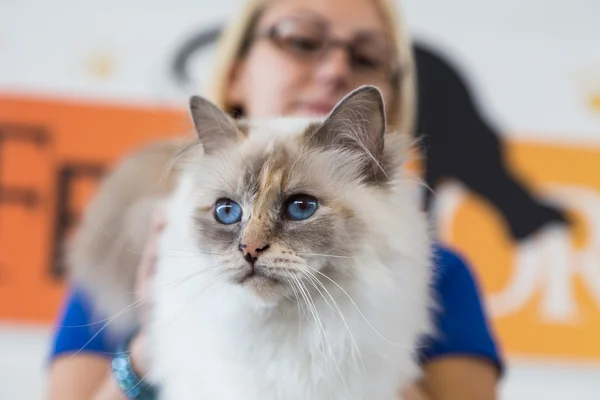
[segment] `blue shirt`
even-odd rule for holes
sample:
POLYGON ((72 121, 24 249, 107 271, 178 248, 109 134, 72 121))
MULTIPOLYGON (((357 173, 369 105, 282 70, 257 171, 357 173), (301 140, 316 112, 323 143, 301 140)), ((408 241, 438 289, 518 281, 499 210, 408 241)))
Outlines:
MULTIPOLYGON (((440 306, 433 317, 439 335, 423 338, 424 346, 419 355, 419 359, 423 363, 436 358, 451 355, 474 356, 489 360, 502 372, 503 364, 494 336, 489 327, 485 311, 482 304, 477 284, 465 261, 455 253, 437 246, 434 289, 440 306)), ((51 355, 51 359, 63 354, 78 352, 90 352, 109 357, 114 354, 121 338, 112 337, 103 330, 106 321, 93 321, 92 316, 92 303, 81 290, 74 289, 67 298, 57 325, 51 355)))

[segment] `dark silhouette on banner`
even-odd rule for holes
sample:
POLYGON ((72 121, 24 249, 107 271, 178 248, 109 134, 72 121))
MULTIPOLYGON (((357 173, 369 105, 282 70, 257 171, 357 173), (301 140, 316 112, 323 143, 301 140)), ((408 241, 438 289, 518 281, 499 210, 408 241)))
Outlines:
MULTIPOLYGON (((495 206, 507 224, 513 239, 517 241, 526 238, 548 223, 554 222, 567 223, 564 212, 544 203, 533 196, 527 188, 510 173, 503 156, 504 150, 500 136, 488 122, 483 119, 473 101, 464 77, 452 66, 433 50, 417 42, 414 47, 418 80, 419 108, 417 130, 422 140, 422 149, 425 155, 425 176, 427 185, 434 190, 446 179, 456 179, 495 206)), ((213 27, 199 32, 187 40, 176 53, 171 66, 172 75, 176 82, 183 86, 191 83, 191 76, 188 70, 191 57, 213 45, 220 35, 222 27, 213 27)), ((426 208, 431 208, 432 193, 426 195, 426 208)))
MULTIPOLYGON (((423 150, 426 155, 426 181, 431 188, 437 187, 444 179, 453 178, 463 183, 471 190, 484 198, 496 207, 508 225, 511 234, 515 240, 523 239, 535 232, 544 225, 551 222, 567 222, 563 212, 541 202, 532 196, 528 189, 512 175, 504 160, 504 146, 500 136, 488 122, 483 119, 474 102, 465 80, 455 68, 433 51, 418 43, 414 49, 417 69, 419 97, 418 108, 418 124, 417 131, 422 137, 423 150)), ((427 194, 427 204, 431 203, 431 193, 427 194)))

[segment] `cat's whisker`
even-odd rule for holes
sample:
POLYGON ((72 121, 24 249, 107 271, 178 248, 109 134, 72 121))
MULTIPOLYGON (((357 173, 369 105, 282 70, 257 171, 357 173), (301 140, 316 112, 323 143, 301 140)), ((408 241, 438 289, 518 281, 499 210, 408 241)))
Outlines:
POLYGON ((165 325, 168 325, 174 322, 193 302, 197 301, 200 296, 205 293, 205 291, 212 287, 216 283, 221 281, 218 279, 214 279, 212 282, 202 288, 193 298, 188 301, 174 313, 170 320, 165 322, 165 325))
POLYGON ((130 305, 123 310, 112 317, 106 320, 106 322, 99 328, 97 332, 93 335, 76 351, 69 356, 74 357, 81 353, 84 349, 106 329, 110 324, 112 322, 121 315, 135 308, 141 304, 148 301, 146 299, 140 299, 130 305))
MULTIPOLYGON (((179 284, 184 282, 189 279, 193 278, 202 274, 206 272, 208 272, 221 267, 224 263, 221 262, 214 265, 213 266, 204 268, 198 271, 196 271, 184 277, 172 282, 170 282, 162 286, 161 285, 161 289, 165 289, 170 287, 173 286, 178 286, 179 284)), ((126 294, 132 294, 137 295, 137 292, 126 292, 126 294)))
POLYGON ((201 144, 201 143, 194 131, 189 133, 191 133, 190 138, 189 138, 182 142, 182 144, 173 157, 172 157, 170 162, 166 164, 160 177, 159 178, 159 182, 163 181, 168 179, 170 175, 175 171, 175 167, 182 162, 183 157, 186 155, 189 150, 195 148, 201 144))
POLYGON ((294 254, 296 254, 302 256, 312 256, 329 257, 334 258, 351 259, 355 259, 358 257, 330 254, 308 253, 298 252, 294 254))
POLYGON ((389 344, 399 348, 406 348, 406 346, 402 346, 396 343, 391 341, 383 336, 371 323, 360 309, 356 303, 343 287, 338 284, 337 282, 321 272, 307 264, 305 265, 312 270, 325 278, 331 282, 337 287, 345 294, 357 311, 360 316, 367 324, 373 331, 375 333, 383 340, 389 344))
MULTIPOLYGON (((117 238, 116 238, 107 231, 106 226, 108 223, 106 224, 101 224, 98 228, 102 234, 104 234, 107 238, 111 240, 114 245, 119 249, 125 250, 133 254, 140 255, 144 253, 140 250, 137 250, 127 247, 119 242, 117 238)), ((113 248, 112 251, 113 251, 117 250, 113 248)), ((108 259, 108 254, 107 257, 108 259)))
POLYGON ((318 290, 320 294, 324 297, 320 291, 315 284, 317 284, 326 292, 328 296, 331 300, 337 312, 341 318, 348 333, 352 341, 352 345, 353 349, 352 354, 353 358, 357 354, 364 371, 365 369, 364 361, 357 342, 353 334, 351 329, 348 324, 346 319, 343 314, 337 302, 330 292, 325 286, 314 274, 307 270, 304 270, 308 279, 313 282, 313 286, 318 290))
POLYGON ((326 364, 327 369, 328 367, 328 358, 325 352, 325 345, 322 335, 326 335, 322 325, 315 306, 312 300, 308 291, 304 285, 299 279, 299 278, 294 276, 293 278, 298 286, 304 300, 310 312, 317 327, 317 331, 319 335, 319 339, 321 354, 326 364))
MULTIPOLYGON (((350 396, 350 392, 342 372, 340 368, 339 362, 334 352, 325 329, 320 318, 319 319, 319 324, 325 338, 325 340, 329 350, 329 354, 344 386, 350 396)), ((321 296, 327 305, 331 307, 331 306, 319 288, 314 284, 312 280, 309 279, 309 283, 311 283, 315 288, 321 296)), ((317 314, 318 316, 318 312, 316 310, 316 306, 311 297, 311 300, 317 314)))
MULTIPOLYGON (((91 327, 102 324, 106 323, 107 325, 114 321, 118 317, 140 306, 144 303, 148 301, 148 298, 142 298, 132 303, 127 306, 122 310, 113 316, 108 318, 106 318, 89 323, 85 324, 71 325, 59 325, 59 327, 64 328, 76 328, 91 327)), ((82 346, 85 347, 90 343, 87 343, 82 346)))
MULTIPOLYGON (((300 294, 301 290, 298 283, 297 284, 297 279, 294 275, 289 272, 286 273, 290 276, 289 280, 293 289, 297 295, 297 299, 299 306, 302 310, 307 321, 309 321, 309 317, 305 308, 302 301, 303 299, 300 294)), ((314 371, 315 367, 315 358, 313 353, 311 351, 311 363, 314 371)), ((301 334, 301 318, 299 313, 299 334, 301 334)))
MULTIPOLYGON (((328 336, 326 330, 318 313, 318 311, 313 299, 310 293, 302 282, 297 278, 297 280, 302 286, 307 294, 309 300, 314 311, 315 320, 317 324, 323 335, 325 342, 323 342, 321 338, 321 343, 323 346, 323 351, 325 351, 324 347, 326 344, 328 351, 329 357, 324 354, 324 359, 326 363, 327 368, 330 368, 328 360, 332 362, 335 367, 342 382, 349 395, 350 393, 348 387, 342 372, 341 371, 338 359, 335 355, 334 351, 328 336)), ((327 305, 328 304, 325 298, 318 288, 315 286, 325 301, 327 305)))
POLYGON ((320 280, 309 271, 304 270, 308 278, 320 286, 327 294, 333 303, 338 313, 341 318, 348 333, 351 339, 354 350, 352 352, 352 356, 356 363, 355 355, 357 354, 361 364, 363 366, 363 370, 365 370, 364 362, 357 342, 348 324, 346 319, 343 314, 337 302, 330 292, 320 280))
POLYGON ((146 380, 151 373, 151 371, 148 371, 148 372, 144 374, 134 386, 130 389, 126 391, 126 394, 129 395, 129 392, 134 391, 137 387, 143 383, 144 383, 152 387, 154 384, 150 382, 146 382, 146 380))
POLYGON ((296 288, 295 286, 292 278, 289 278, 293 275, 288 271, 284 270, 283 271, 286 276, 285 279, 290 286, 294 294, 298 307, 298 317, 299 333, 299 337, 301 337, 302 325, 302 317, 300 313, 302 311, 304 314, 305 318, 309 319, 304 308, 299 298, 299 293, 296 288))
MULTIPOLYGON (((86 346, 115 320, 122 315, 150 301, 150 295, 147 295, 138 299, 113 316, 87 324, 73 325, 62 325, 63 328, 76 328, 89 327, 101 324, 104 324, 94 336, 86 343, 82 347, 79 351, 83 350, 86 346)), ((216 264, 215 266, 198 271, 183 278, 179 281, 175 281, 161 287, 161 293, 166 290, 172 287, 176 287, 180 284, 199 275, 203 272, 218 268, 221 264, 216 264)))
MULTIPOLYGON (((305 278, 307 278, 307 280, 315 289, 323 299, 330 310, 334 312, 338 312, 335 308, 327 299, 323 294, 319 288, 315 283, 311 276, 308 275, 308 270, 306 274, 305 273, 305 278)), ((316 283, 320 284, 320 281, 316 283)))
POLYGON ((436 193, 434 189, 429 186, 426 182, 418 178, 405 175, 400 178, 403 180, 415 183, 415 184, 428 190, 431 194, 435 195, 436 193))
MULTIPOLYGON (((107 232, 105 227, 101 225, 100 229, 108 238, 112 240, 114 245, 118 248, 126 251, 132 254, 138 255, 142 255, 145 253, 141 250, 137 250, 126 246, 119 243, 118 240, 111 235, 107 232)), ((208 252, 196 250, 188 249, 178 249, 170 248, 169 251, 189 253, 193 255, 222 255, 225 253, 212 252, 208 252)))
POLYGON ((309 253, 297 252, 294 254, 299 255, 306 255, 310 256, 311 255, 336 258, 357 258, 355 257, 342 255, 340 254, 334 254, 337 249, 339 248, 339 244, 334 243, 332 246, 325 250, 324 250, 320 253, 309 253))
POLYGON ((194 255, 217 255, 222 256, 226 253, 210 252, 202 251, 190 249, 181 249, 169 248, 168 250, 170 251, 186 253, 190 253, 194 255))
MULTIPOLYGON (((369 149, 361 139, 363 135, 358 129, 352 135, 346 134, 347 137, 357 143, 362 150, 365 156, 369 158, 377 167, 386 178, 388 180, 390 180, 386 170, 383 167, 378 159, 372 153, 369 149)), ((357 111, 352 111, 355 113, 354 120, 361 120, 368 124, 368 120, 364 117, 360 117, 360 113, 357 111)), ((349 120, 349 126, 355 126, 349 120)))
POLYGON ((164 288, 167 288, 171 286, 178 286, 183 283, 189 280, 199 276, 203 274, 204 273, 212 271, 219 268, 224 264, 222 263, 218 263, 213 266, 208 268, 204 268, 201 270, 195 272, 186 276, 175 281, 171 282, 164 286, 164 288))

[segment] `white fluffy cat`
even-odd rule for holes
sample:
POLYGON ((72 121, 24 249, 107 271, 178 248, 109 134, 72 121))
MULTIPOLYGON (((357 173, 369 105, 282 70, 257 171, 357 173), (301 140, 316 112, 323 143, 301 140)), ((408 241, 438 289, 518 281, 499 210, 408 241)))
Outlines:
POLYGON ((375 87, 361 87, 343 98, 327 118, 320 121, 278 120, 237 124, 209 101, 195 96, 190 102, 199 140, 198 146, 190 146, 180 158, 181 173, 165 205, 167 225, 160 242, 158 262, 152 292, 154 306, 150 328, 151 380, 160 387, 161 400, 225 400, 324 399, 397 400, 400 388, 419 374, 416 352, 420 336, 431 332, 430 311, 431 250, 427 220, 420 206, 413 180, 403 175, 402 165, 407 149, 400 135, 385 134, 385 114, 381 94, 375 87))

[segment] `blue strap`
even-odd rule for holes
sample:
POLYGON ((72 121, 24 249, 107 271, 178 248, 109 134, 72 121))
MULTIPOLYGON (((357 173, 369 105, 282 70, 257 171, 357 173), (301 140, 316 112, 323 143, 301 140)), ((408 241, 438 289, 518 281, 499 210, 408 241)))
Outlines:
POLYGON ((130 341, 135 334, 129 337, 125 342, 120 345, 116 354, 113 358, 111 364, 113 374, 123 392, 128 399, 149 400, 156 400, 158 397, 156 388, 137 376, 132 366, 129 348, 130 341))

